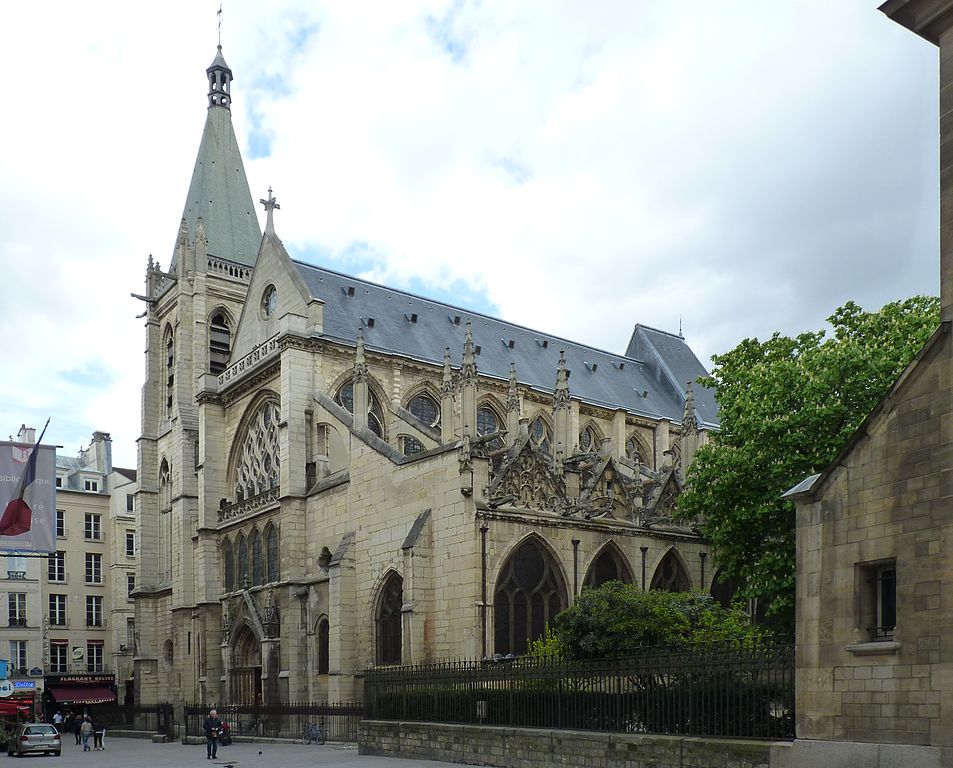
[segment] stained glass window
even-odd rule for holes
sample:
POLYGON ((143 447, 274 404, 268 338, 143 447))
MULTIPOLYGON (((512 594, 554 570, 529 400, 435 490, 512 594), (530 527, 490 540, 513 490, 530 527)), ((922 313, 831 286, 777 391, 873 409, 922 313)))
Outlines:
POLYGON ((247 499, 278 486, 280 473, 280 462, 278 441, 280 414, 277 400, 267 400, 258 409, 248 426, 242 441, 236 472, 235 491, 237 500, 247 499))

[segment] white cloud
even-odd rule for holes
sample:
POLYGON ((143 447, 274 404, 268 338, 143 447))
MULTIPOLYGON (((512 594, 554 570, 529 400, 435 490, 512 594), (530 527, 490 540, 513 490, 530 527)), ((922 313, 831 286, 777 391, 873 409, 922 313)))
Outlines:
MULTIPOLYGON (((383 281, 440 288, 456 281, 481 292, 503 317, 611 350, 623 350, 635 321, 684 333, 703 361, 748 336, 815 328, 847 298, 873 308, 893 298, 937 290, 936 50, 877 13, 874 2, 726 3, 652 1, 578 4, 482 2, 260 3, 226 2, 222 31, 225 57, 234 71, 234 120, 255 199, 271 185, 282 205, 276 226, 289 248, 341 257, 364 243, 360 269, 383 281)), ((174 3, 146 7, 115 2, 86 6, 57 1, 7 9, 8 38, 0 54, 8 111, 0 132, 6 152, 0 172, 0 270, 7 288, 0 326, 13 370, 0 391, 0 430, 53 417, 50 435, 72 452, 98 428, 112 432, 118 464, 134 465, 143 341, 141 305, 128 295, 140 291, 148 253, 167 266, 205 114, 205 70, 214 55, 216 2, 174 3)))

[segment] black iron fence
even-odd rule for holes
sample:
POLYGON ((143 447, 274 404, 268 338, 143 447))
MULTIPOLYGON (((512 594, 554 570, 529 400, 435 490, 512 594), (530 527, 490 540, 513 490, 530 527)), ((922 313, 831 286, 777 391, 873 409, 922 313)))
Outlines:
MULTIPOLYGON (((357 742, 359 725, 364 713, 364 706, 359 703, 332 704, 299 702, 264 706, 244 705, 221 705, 215 706, 220 719, 227 723, 233 738, 282 738, 303 740, 308 722, 322 725, 329 741, 357 742)), ((204 737, 203 723, 213 705, 201 705, 187 704, 184 709, 185 717, 185 736, 190 737, 204 737)))
POLYGON ((92 710, 92 715, 108 729, 132 730, 173 735, 175 731, 172 703, 162 703, 149 705, 110 705, 106 704, 96 705, 92 710))
POLYGON ((794 659, 793 646, 761 646, 701 649, 652 648, 633 658, 577 661, 525 657, 511 660, 460 662, 366 670, 364 681, 366 718, 382 720, 422 721, 623 732, 785 739, 794 737, 794 659))

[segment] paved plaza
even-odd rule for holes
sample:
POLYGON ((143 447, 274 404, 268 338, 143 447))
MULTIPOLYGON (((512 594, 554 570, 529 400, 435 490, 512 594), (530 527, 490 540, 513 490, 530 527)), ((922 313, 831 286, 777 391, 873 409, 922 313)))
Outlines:
POLYGON ((183 745, 178 742, 166 744, 155 744, 147 740, 120 738, 109 738, 107 734, 105 751, 84 752, 70 740, 64 741, 62 755, 59 759, 45 756, 28 756, 21 759, 7 756, 5 750, 0 757, 0 765, 29 766, 50 763, 50 768, 177 768, 181 766, 234 766, 238 768, 311 768, 315 766, 350 768, 435 768, 448 767, 455 764, 434 761, 362 756, 358 754, 356 745, 329 743, 322 746, 297 744, 249 743, 235 743, 227 747, 219 747, 217 760, 206 760, 206 745, 183 745))

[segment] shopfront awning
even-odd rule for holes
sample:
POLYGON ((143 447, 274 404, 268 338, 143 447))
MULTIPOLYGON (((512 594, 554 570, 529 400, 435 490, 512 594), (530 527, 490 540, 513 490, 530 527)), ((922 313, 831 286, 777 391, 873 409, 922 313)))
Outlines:
POLYGON ((0 699, 0 716, 15 716, 20 714, 29 715, 33 708, 32 701, 28 702, 24 702, 18 699, 0 699))
POLYGON ((115 694, 110 688, 95 686, 64 686, 60 687, 50 687, 50 691, 57 704, 96 704, 110 702, 117 700, 115 694))

